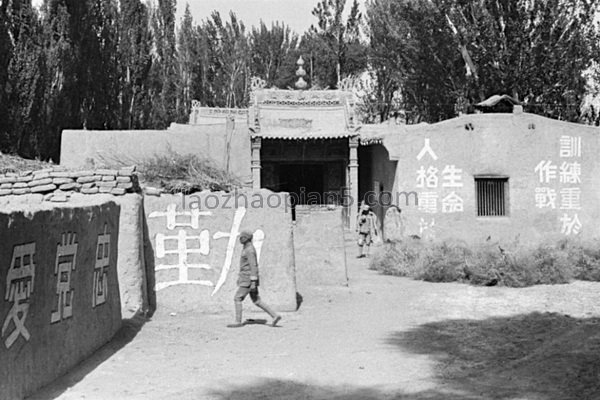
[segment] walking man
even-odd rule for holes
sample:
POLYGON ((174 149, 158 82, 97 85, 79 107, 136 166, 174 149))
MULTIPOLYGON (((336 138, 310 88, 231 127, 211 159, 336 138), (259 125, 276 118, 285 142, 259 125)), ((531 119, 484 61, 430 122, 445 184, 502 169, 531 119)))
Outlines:
POLYGON ((377 220, 376 215, 372 212, 367 204, 363 203, 361 207, 360 212, 357 218, 356 230, 358 233, 358 238, 357 242, 358 246, 358 258, 368 257, 370 248, 374 236, 378 235, 377 226, 377 220))
POLYGON ((268 305, 261 301, 258 291, 259 280, 257 256, 255 248, 252 243, 252 233, 246 231, 242 231, 239 237, 240 242, 243 246, 240 262, 240 269, 237 283, 238 289, 234 297, 235 311, 235 323, 227 325, 227 327, 234 328, 245 326, 242 322, 242 302, 248 294, 255 305, 262 309, 273 318, 272 326, 276 326, 281 319, 281 316, 274 312, 268 305))

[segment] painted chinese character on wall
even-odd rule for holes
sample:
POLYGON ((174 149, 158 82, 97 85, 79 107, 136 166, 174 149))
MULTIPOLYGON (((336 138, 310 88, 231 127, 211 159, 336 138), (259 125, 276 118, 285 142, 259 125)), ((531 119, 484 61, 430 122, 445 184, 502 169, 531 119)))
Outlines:
POLYGON ((93 278, 93 286, 92 305, 95 307, 105 303, 108 296, 108 272, 110 265, 110 256, 111 236, 106 225, 105 224, 103 233, 99 235, 97 241, 95 262, 93 278))
POLYGON ((5 296, 4 300, 13 304, 4 321, 1 332, 6 348, 9 349, 21 335, 27 342, 30 338, 30 334, 25 324, 29 311, 30 304, 29 302, 34 289, 36 267, 35 263, 36 243, 26 243, 28 244, 18 245, 13 248, 11 263, 6 278, 5 296))
POLYGON ((56 288, 57 305, 51 315, 51 323, 55 323, 73 316, 73 300, 74 290, 71 286, 71 277, 72 273, 76 268, 76 261, 78 244, 76 242, 76 234, 69 232, 62 234, 62 240, 57 246, 57 252, 55 260, 54 273, 57 279, 56 288))

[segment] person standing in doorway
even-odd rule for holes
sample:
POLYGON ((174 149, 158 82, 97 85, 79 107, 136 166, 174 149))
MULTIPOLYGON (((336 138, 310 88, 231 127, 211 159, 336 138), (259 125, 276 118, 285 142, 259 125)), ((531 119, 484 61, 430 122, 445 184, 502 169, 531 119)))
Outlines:
POLYGON ((357 218, 356 230, 358 233, 358 240, 357 242, 359 250, 358 258, 369 257, 370 246, 373 240, 373 237, 377 235, 377 226, 376 215, 372 212, 367 204, 363 203, 357 218))
POLYGON ((245 326, 242 322, 242 302, 248 294, 255 305, 270 315, 273 319, 272 326, 276 326, 282 317, 276 313, 266 304, 261 300, 258 292, 259 280, 258 266, 256 250, 252 242, 252 233, 247 231, 242 231, 239 237, 240 242, 243 246, 240 262, 240 269, 237 283, 238 289, 234 297, 235 313, 235 323, 227 325, 227 327, 234 328, 245 326))

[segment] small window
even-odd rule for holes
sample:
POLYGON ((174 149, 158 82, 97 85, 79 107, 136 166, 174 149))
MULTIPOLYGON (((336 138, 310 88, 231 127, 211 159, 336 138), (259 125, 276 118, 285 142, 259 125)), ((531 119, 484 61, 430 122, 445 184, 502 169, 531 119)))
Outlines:
POLYGON ((477 216, 507 216, 507 198, 508 178, 500 178, 480 177, 475 179, 476 187, 477 209, 477 216))

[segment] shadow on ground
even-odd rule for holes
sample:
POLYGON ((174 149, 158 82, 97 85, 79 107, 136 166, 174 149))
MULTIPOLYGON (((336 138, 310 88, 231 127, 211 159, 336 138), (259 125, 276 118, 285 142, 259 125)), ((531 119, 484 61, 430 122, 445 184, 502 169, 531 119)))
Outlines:
POLYGON ((90 373, 95 370, 98 366, 107 360, 125 346, 132 341, 147 321, 146 317, 141 315, 137 315, 129 319, 124 319, 122 327, 109 342, 96 351, 93 355, 78 365, 72 368, 67 374, 41 389, 35 394, 27 398, 27 400, 45 400, 54 399, 58 397, 70 388, 85 378, 90 373))
POLYGON ((210 398, 235 400, 282 399, 352 399, 370 400, 381 399, 408 400, 481 400, 486 399, 537 400, 600 399, 600 318, 578 319, 555 313, 534 313, 510 317, 481 320, 449 320, 421 325, 410 331, 394 333, 387 338, 387 343, 402 350, 432 357, 436 364, 436 390, 415 393, 387 392, 374 388, 320 386, 285 380, 267 379, 253 385, 232 387, 225 389, 212 391, 210 398))
POLYGON ((432 356, 437 363, 436 374, 440 383, 457 391, 487 399, 533 399, 537 400, 600 399, 600 318, 579 319, 556 313, 533 313, 511 317, 493 318, 482 320, 450 320, 426 324, 407 332, 399 332, 388 337, 388 343, 410 352, 432 356))
MULTIPOLYGON (((272 399, 297 400, 378 400, 382 399, 397 400, 463 400, 480 399, 477 397, 469 397, 459 393, 429 391, 412 394, 389 393, 373 388, 359 388, 346 386, 322 386, 305 384, 292 381, 273 379, 265 379, 254 385, 248 386, 241 386, 220 390, 213 390, 207 398, 221 400, 268 400, 272 399)), ((185 394, 182 398, 194 398, 185 394)))

